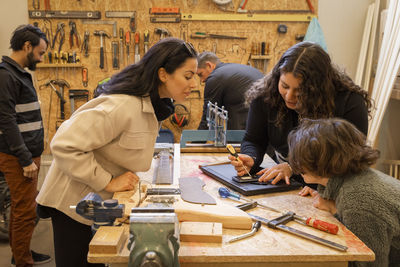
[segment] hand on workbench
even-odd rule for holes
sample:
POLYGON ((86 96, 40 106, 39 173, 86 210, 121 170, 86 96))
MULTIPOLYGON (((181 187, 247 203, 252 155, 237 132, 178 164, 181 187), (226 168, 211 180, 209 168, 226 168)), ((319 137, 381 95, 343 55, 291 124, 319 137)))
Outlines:
POLYGON ((313 191, 315 192, 312 192, 313 202, 313 206, 319 209, 327 211, 331 213, 331 214, 335 214, 337 212, 335 202, 334 200, 328 200, 321 197, 317 191, 313 191))
POLYGON ((293 173, 291 168, 289 164, 285 162, 274 166, 269 168, 266 168, 258 172, 257 175, 262 175, 259 179, 260 182, 264 182, 273 179, 272 183, 270 184, 275 184, 280 181, 280 180, 285 179, 286 184, 290 184, 290 178, 293 173))
POLYGON ((231 160, 231 164, 234 166, 238 176, 242 176, 247 174, 247 172, 248 171, 251 171, 250 170, 254 164, 254 159, 251 157, 245 154, 238 154, 238 158, 242 161, 242 163, 237 160, 234 156, 230 155, 228 157, 229 160, 231 160), (247 171, 246 172, 245 167, 247 170, 247 171))
POLYGON ((32 162, 30 165, 23 167, 23 174, 25 177, 32 178, 37 178, 38 176, 38 169, 36 164, 34 163, 36 162, 32 162))
POLYGON ((111 192, 116 192, 134 190, 137 186, 139 181, 139 177, 135 174, 131 172, 125 172, 125 173, 117 177, 111 179, 109 183, 105 188, 106 191, 111 192))
POLYGON ((306 186, 298 193, 300 196, 304 196, 304 197, 309 195, 312 196, 313 196, 313 193, 316 192, 317 192, 317 191, 307 186, 306 186))

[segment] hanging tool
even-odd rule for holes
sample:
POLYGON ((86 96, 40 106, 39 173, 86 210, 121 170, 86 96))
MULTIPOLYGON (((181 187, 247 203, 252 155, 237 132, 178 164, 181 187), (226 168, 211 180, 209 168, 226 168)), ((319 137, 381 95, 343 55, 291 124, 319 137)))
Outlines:
POLYGON ((204 32, 196 32, 189 37, 194 38, 202 38, 200 39, 208 38, 225 39, 247 39, 247 37, 239 36, 222 35, 218 34, 208 34, 204 32))
POLYGON ((150 17, 150 22, 155 23, 179 23, 181 20, 180 10, 179 7, 153 7, 149 9, 150 17))
POLYGON ((119 69, 119 64, 123 65, 124 57, 124 30, 123 28, 119 28, 119 45, 120 43, 119 52, 119 62, 118 67, 119 69))
POLYGON ((252 230, 248 233, 241 235, 235 237, 229 240, 228 239, 228 243, 231 243, 236 241, 241 240, 254 235, 260 228, 261 226, 261 222, 259 221, 255 221, 252 226, 252 230))
POLYGON ((165 38, 166 37, 170 36, 170 34, 168 30, 164 28, 155 28, 154 33, 159 34, 160 36, 160 40, 165 38))
POLYGON ((130 31, 126 31, 125 36, 126 49, 127 61, 127 65, 130 64, 130 38, 131 34, 130 31))
MULTIPOLYGON (((37 10, 31 11, 33 10, 29 10, 29 18, 43 18, 64 19, 100 19, 101 17, 101 12, 99 11, 52 11, 46 10, 48 11, 37 10)), ((44 1, 48 1, 50 0, 46 0, 44 1)))
POLYGON ((75 109, 75 100, 78 99, 82 99, 86 100, 86 103, 89 99, 89 91, 85 89, 73 89, 69 90, 69 96, 71 111, 70 109, 71 115, 74 113, 75 109))
POLYGON ((33 9, 38 10, 40 9, 40 1, 38 0, 32 0, 32 3, 33 9))
POLYGON ((103 38, 105 37, 110 38, 110 35, 104 31, 100 30, 95 30, 94 33, 95 36, 100 36, 100 66, 99 64, 100 69, 103 69, 104 67, 104 47, 103 38))
MULTIPOLYGON (((333 224, 313 218, 309 217, 308 218, 301 216, 297 215, 293 212, 293 219, 297 222, 314 228, 319 230, 333 234, 337 234, 339 229, 337 225, 333 224)), ((223 198, 229 198, 238 201, 243 200, 250 204, 255 205, 268 210, 283 214, 283 212, 274 208, 257 202, 251 199, 246 198, 241 196, 237 193, 231 191, 224 187, 219 187, 219 195, 223 198)), ((241 209, 244 207, 248 209, 255 206, 243 205, 241 209)))
POLYGON ((144 32, 144 53, 146 54, 149 48, 149 32, 150 31, 146 30, 144 32))
POLYGON ((52 26, 52 22, 48 19, 44 19, 43 22, 43 26, 42 31, 46 36, 47 39, 50 43, 53 39, 52 26))
POLYGON ((134 40, 135 44, 135 63, 138 63, 140 60, 140 48, 139 44, 140 38, 139 32, 137 32, 136 31, 134 40))
POLYGON ((272 220, 269 220, 264 218, 253 214, 247 213, 254 221, 259 221, 270 228, 277 229, 284 231, 309 240, 341 251, 347 251, 348 247, 316 236, 296 229, 285 225, 289 221, 293 220, 294 214, 293 212, 289 212, 279 217, 272 220))
POLYGON ((87 87, 88 85, 88 69, 86 68, 82 68, 82 83, 84 87, 87 87))
POLYGON ((238 13, 247 13, 247 10, 245 9, 246 3, 247 5, 248 0, 242 0, 237 10, 238 13))
POLYGON ((119 63, 120 65, 118 58, 118 42, 114 41, 112 41, 112 63, 113 69, 119 69, 119 63))
POLYGON ((89 57, 89 52, 88 54, 89 46, 89 39, 90 33, 89 31, 85 31, 84 36, 84 37, 81 48, 81 52, 84 51, 84 55, 85 57, 89 57))
POLYGON ((116 21, 94 20, 82 20, 82 24, 91 25, 113 25, 113 37, 116 38, 117 36, 117 23, 116 21))
POLYGON ((306 1, 311 12, 312 13, 314 14, 315 12, 314 8, 310 0, 306 0, 306 1))
POLYGON ((226 147, 229 153, 240 163, 247 173, 250 178, 252 178, 252 176, 244 165, 242 161, 239 157, 235 150, 231 144, 227 144, 229 145, 226 145, 226 147))
POLYGON ((50 0, 44 0, 44 4, 45 8, 46 11, 50 11, 51 10, 50 5, 50 0))
POLYGON ((70 88, 70 85, 64 80, 50 80, 44 85, 46 86, 50 86, 56 93, 60 100, 60 119, 64 120, 65 118, 64 105, 66 102, 64 98, 64 88, 65 86, 69 88, 70 88), (59 86, 59 90, 56 89, 54 85, 55 85, 59 86))
POLYGON ((69 41, 70 47, 71 49, 74 45, 74 36, 75 38, 76 45, 79 49, 80 43, 80 39, 79 35, 77 31, 76 24, 74 21, 70 21, 69 23, 70 29, 69 41))
POLYGON ((54 49, 57 38, 59 37, 59 46, 58 53, 60 54, 65 37, 65 32, 64 30, 65 24, 61 22, 57 24, 57 27, 56 32, 54 36, 52 44, 51 49, 54 49))

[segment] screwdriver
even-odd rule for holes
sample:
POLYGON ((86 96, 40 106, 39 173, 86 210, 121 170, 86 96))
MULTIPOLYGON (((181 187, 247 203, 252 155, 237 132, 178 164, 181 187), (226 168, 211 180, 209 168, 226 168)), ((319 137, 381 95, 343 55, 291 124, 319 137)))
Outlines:
POLYGON ((258 231, 261 226, 261 222, 260 221, 256 221, 252 226, 252 230, 249 232, 248 233, 237 236, 229 240, 228 239, 228 243, 231 243, 245 238, 249 237, 253 235, 258 231))
POLYGON ((249 176, 252 177, 252 176, 244 165, 242 161, 239 157, 235 150, 231 144, 228 144, 226 147, 229 153, 234 157, 235 157, 236 160, 241 163, 241 164, 249 176))
MULTIPOLYGON (((337 225, 333 224, 313 218, 309 217, 308 218, 294 214, 293 218, 294 218, 295 221, 308 226, 333 234, 337 234, 338 230, 339 230, 337 225)), ((261 207, 275 212, 283 214, 282 212, 272 207, 270 207, 266 205, 261 204, 251 199, 250 199, 243 197, 239 194, 231 191, 224 187, 220 187, 218 191, 220 196, 223 198, 228 198, 239 201, 242 200, 246 201, 250 203, 254 202, 256 205, 261 207)))

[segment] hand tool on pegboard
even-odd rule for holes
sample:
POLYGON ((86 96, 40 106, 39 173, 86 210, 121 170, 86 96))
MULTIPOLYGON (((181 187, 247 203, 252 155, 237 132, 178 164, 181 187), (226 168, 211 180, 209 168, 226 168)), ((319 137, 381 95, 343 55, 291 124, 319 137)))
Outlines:
POLYGON ((149 40, 150 36, 149 35, 149 31, 147 30, 145 30, 143 34, 144 36, 143 43, 144 41, 144 53, 146 54, 149 48, 149 40))
POLYGON ((73 21, 71 21, 69 22, 70 30, 69 41, 70 47, 71 49, 74 45, 74 38, 75 40, 76 45, 79 49, 80 43, 80 37, 77 30, 76 25, 77 24, 73 21))
MULTIPOLYGON (((122 66, 123 65, 124 59, 124 30, 123 28, 119 28, 119 47, 120 45, 119 50, 119 62, 122 66)), ((118 67, 119 69, 119 66, 118 67)))
POLYGON ((70 89, 69 92, 70 107, 71 117, 75 110, 75 101, 78 99, 84 99, 87 103, 89 99, 89 91, 85 89, 70 89))
POLYGON ((61 22, 57 24, 57 27, 56 32, 53 39, 51 49, 53 50, 55 48, 55 44, 57 40, 57 37, 59 40, 59 46, 58 53, 60 54, 62 47, 63 44, 65 39, 65 29, 64 31, 65 24, 61 22))
POLYGON ((104 31, 100 30, 95 30, 94 33, 95 36, 99 36, 100 38, 100 66, 99 64, 100 69, 104 69, 104 40, 102 39, 106 38, 104 37, 111 38, 109 34, 104 31))
POLYGON ((196 38, 200 38, 202 39, 207 38, 224 39, 247 39, 247 37, 239 36, 224 35, 218 34, 208 34, 204 32, 194 32, 190 37, 194 39, 196 38))
POLYGON ((113 37, 116 38, 117 36, 117 31, 118 31, 117 27, 117 23, 116 21, 94 20, 82 20, 82 24, 89 25, 113 25, 113 37))
POLYGON ((167 29, 163 28, 155 28, 154 32, 155 34, 159 34, 160 36, 160 40, 165 38, 166 37, 170 36, 170 32, 167 29))
POLYGON ((150 17, 150 22, 155 23, 179 23, 181 20, 180 10, 179 7, 153 7, 149 9, 150 17))
POLYGON ((32 0, 32 3, 33 9, 38 10, 40 9, 40 0, 32 0))
POLYGON ((135 63, 138 63, 140 60, 140 48, 139 44, 140 40, 140 36, 139 32, 136 32, 135 35, 134 39, 135 45, 135 63))
MULTIPOLYGON (((223 198, 229 198, 237 201, 244 200, 245 204, 249 203, 253 205, 244 205, 238 207, 244 210, 251 208, 258 207, 268 210, 283 214, 283 212, 279 210, 269 206, 262 204, 258 203, 257 201, 240 196, 240 194, 231 191, 224 187, 219 187, 219 195, 223 198)), ((312 227, 319 230, 333 234, 337 234, 339 229, 337 225, 329 223, 324 221, 309 217, 307 218, 293 213, 292 219, 299 223, 312 227)))
POLYGON ((51 10, 50 5, 50 0, 44 0, 44 6, 46 11, 50 11, 51 10))
POLYGON ((127 60, 127 65, 131 64, 130 63, 130 46, 131 32, 128 30, 127 32, 126 30, 125 37, 126 50, 127 60))
POLYGON ((84 36, 84 37, 81 48, 81 54, 83 50, 84 53, 83 53, 85 57, 89 57, 89 52, 88 54, 89 48, 89 39, 90 33, 89 31, 85 31, 84 36))
POLYGON ((33 10, 29 10, 29 18, 44 18, 65 19, 100 19, 101 17, 101 12, 99 11, 53 11, 33 10))
POLYGON ((84 87, 87 87, 88 85, 88 69, 86 68, 82 68, 82 83, 84 87))
POLYGON ((111 45, 112 47, 112 63, 113 69, 119 69, 119 66, 120 62, 118 58, 119 54, 118 49, 119 51, 118 46, 118 42, 114 41, 113 40, 111 45))

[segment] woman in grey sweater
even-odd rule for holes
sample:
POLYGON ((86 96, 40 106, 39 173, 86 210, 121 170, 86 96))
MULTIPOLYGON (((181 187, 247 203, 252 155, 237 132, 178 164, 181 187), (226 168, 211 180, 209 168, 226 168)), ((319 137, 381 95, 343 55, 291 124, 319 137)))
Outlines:
POLYGON ((400 266, 400 181, 379 171, 369 168, 379 158, 379 152, 367 145, 365 137, 357 128, 347 121, 339 119, 324 119, 316 120, 304 119, 298 128, 291 133, 288 138, 289 148, 289 163, 295 173, 301 174, 307 183, 318 183, 318 192, 306 187, 300 194, 304 195, 311 194, 314 198, 314 206, 330 212, 365 243, 375 254, 375 262, 353 262, 348 266, 374 266, 378 267, 391 266, 400 266))

